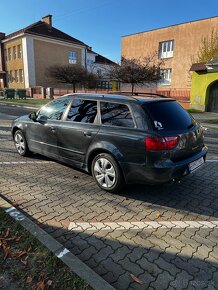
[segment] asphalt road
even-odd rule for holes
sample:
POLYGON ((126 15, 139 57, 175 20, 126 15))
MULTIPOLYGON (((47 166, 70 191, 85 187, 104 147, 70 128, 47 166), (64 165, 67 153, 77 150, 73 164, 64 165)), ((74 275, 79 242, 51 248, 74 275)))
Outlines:
POLYGON ((66 165, 35 155, 28 158, 22 158, 15 151, 10 132, 11 119, 23 114, 27 114, 31 111, 23 108, 13 108, 0 105, 0 194, 27 214, 43 228, 117 289, 151 289, 155 290, 172 289, 218 289, 218 165, 216 161, 218 154, 218 131, 210 129, 206 131, 205 141, 209 146, 208 162, 200 169, 183 179, 181 183, 158 186, 130 186, 116 195, 104 192, 97 187, 91 176, 66 165))

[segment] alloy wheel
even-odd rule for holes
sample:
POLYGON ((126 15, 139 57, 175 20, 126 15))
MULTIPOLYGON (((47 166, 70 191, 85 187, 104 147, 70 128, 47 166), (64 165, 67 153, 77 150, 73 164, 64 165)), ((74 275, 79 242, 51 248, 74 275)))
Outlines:
POLYGON ((25 150, 26 150, 26 146, 23 136, 19 133, 18 132, 15 136, 15 145, 17 150, 20 155, 24 154, 25 150))
POLYGON ((114 167, 110 161, 108 159, 104 158, 100 158, 98 159, 97 159, 94 165, 94 173, 97 181, 101 186, 105 188, 109 188, 113 186, 116 180, 116 172, 114 167))

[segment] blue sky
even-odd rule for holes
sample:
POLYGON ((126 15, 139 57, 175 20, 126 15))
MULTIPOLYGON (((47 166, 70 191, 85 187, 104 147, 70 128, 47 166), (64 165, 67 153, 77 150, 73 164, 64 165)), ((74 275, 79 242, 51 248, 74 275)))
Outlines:
POLYGON ((218 4, 217 0, 157 0, 150 1, 144 0, 50 0, 10 0, 10 2, 6 1, 2 1, 1 6, 0 31, 4 32, 8 34, 24 27, 36 21, 40 20, 42 16, 49 14, 53 14, 53 26, 67 33, 93 47, 93 50, 115 61, 120 60, 121 50, 121 36, 124 35, 180 23, 218 15, 218 4))

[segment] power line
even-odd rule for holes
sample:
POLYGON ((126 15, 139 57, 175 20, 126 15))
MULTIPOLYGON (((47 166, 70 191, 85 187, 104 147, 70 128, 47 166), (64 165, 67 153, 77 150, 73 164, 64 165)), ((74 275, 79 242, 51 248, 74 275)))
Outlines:
POLYGON ((68 18, 73 15, 77 14, 81 14, 89 12, 98 8, 100 8, 106 6, 110 3, 110 0, 105 0, 104 2, 98 5, 91 7, 84 8, 80 8, 75 10, 75 8, 73 11, 58 15, 59 16, 54 16, 54 20, 56 21, 60 21, 64 19, 68 18))

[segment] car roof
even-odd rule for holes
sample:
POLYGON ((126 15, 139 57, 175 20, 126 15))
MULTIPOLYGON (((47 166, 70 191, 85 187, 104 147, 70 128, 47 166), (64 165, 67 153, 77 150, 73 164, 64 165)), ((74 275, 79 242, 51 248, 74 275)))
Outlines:
POLYGON ((62 98, 70 99, 77 98, 83 98, 96 100, 118 102, 127 103, 128 102, 136 103, 140 104, 150 102, 169 101, 175 100, 158 94, 145 94, 147 95, 142 97, 134 96, 123 95, 113 94, 101 94, 81 93, 76 93, 74 94, 68 94, 61 97, 62 98))

